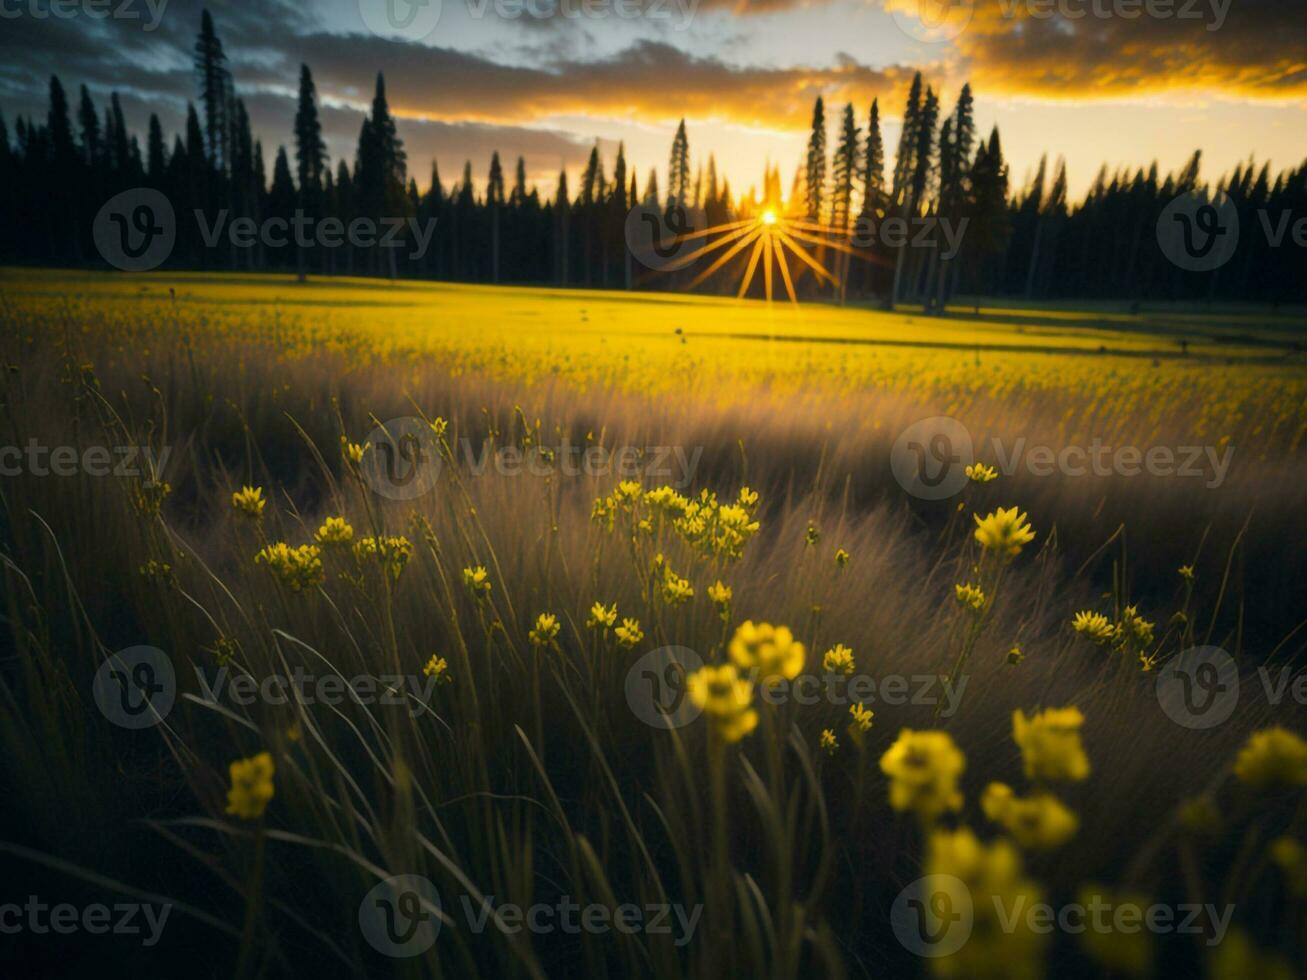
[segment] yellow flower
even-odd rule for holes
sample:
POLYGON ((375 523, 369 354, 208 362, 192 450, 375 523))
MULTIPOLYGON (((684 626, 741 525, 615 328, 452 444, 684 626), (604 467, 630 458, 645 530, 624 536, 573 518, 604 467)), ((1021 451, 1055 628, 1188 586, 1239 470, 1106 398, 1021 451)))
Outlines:
POLYGON ((1195 574, 1193 566, 1189 565, 1183 565, 1177 570, 1179 575, 1188 582, 1190 583, 1194 582, 1195 574))
POLYGON ((1059 709, 1048 709, 1027 719, 1023 712, 1018 710, 1013 713, 1013 738, 1022 751, 1026 778, 1034 780, 1058 780, 1079 781, 1086 778, 1090 770, 1089 762, 1081 744, 1080 729, 1085 718, 1078 708, 1068 707, 1059 709))
POLYGON ((726 585, 719 580, 708 587, 707 592, 709 599, 715 604, 719 606, 729 606, 733 597, 733 592, 730 586, 726 585))
POLYGON ((261 817, 274 794, 273 776, 275 768, 272 756, 266 750, 251 758, 232 762, 229 767, 231 784, 228 794, 227 813, 249 821, 261 817))
POLYGON ((747 621, 738 627, 729 645, 729 657, 740 670, 755 672, 760 683, 773 686, 782 679, 794 679, 802 670, 806 660, 806 651, 803 645, 795 640, 788 627, 775 627, 767 623, 755 624, 751 621, 747 621))
POLYGON ((1177 821, 1181 828, 1192 834, 1213 836, 1219 833, 1221 820, 1219 811, 1211 798, 1207 796, 1197 796, 1183 800, 1177 810, 1177 821))
POLYGON ((965 768, 965 757, 946 732, 934 730, 916 732, 906 728, 901 730, 897 740, 880 759, 880 768, 890 779, 890 804, 897 811, 913 810, 925 821, 929 822, 945 811, 961 809, 963 799, 956 782, 965 768))
POLYGON ((983 590, 978 587, 968 583, 969 584, 955 584, 955 597, 958 603, 971 612, 978 615, 984 612, 987 605, 987 598, 983 590))
POLYGON ((633 648, 644 639, 644 635, 637 619, 623 617, 622 625, 617 627, 614 632, 619 644, 627 648, 633 648))
POLYGON ((1120 645, 1124 648, 1131 648, 1141 651, 1153 645, 1155 624, 1140 617, 1136 606, 1131 605, 1125 607, 1122 613, 1122 622, 1116 629, 1120 645))
MULTIPOLYGON (((1153 956, 1152 940, 1148 930, 1105 929, 1089 928, 1080 933, 1080 940, 1087 953, 1108 972, 1137 977, 1151 976, 1153 956)), ((1145 922, 1145 913, 1153 904, 1150 898, 1141 894, 1123 893, 1113 894, 1097 885, 1086 884, 1079 890, 1078 901, 1081 906, 1087 908, 1107 906, 1114 910, 1113 922, 1121 922, 1125 920, 1116 918, 1116 914, 1128 915, 1136 922, 1145 922)))
POLYGON ((262 488, 245 485, 240 490, 232 494, 232 504, 234 509, 244 517, 254 520, 261 518, 266 502, 263 496, 262 488))
POLYGON ((281 582, 296 592, 315 587, 323 582, 324 578, 320 549, 314 545, 302 545, 294 548, 283 542, 263 547, 255 556, 255 564, 267 564, 281 582))
POLYGON ((485 598, 491 590, 491 583, 488 578, 488 573, 484 566, 477 566, 473 567, 466 567, 461 571, 464 584, 477 598, 485 598))
POLYGON ((850 556, 849 552, 842 548, 838 548, 834 554, 834 560, 838 568, 842 569, 846 567, 850 560, 850 556))
MULTIPOLYGON (((1043 902, 1043 894, 1035 883, 1023 877, 1021 854, 1010 841, 1000 838, 987 845, 980 842, 969 828, 952 831, 934 831, 929 835, 923 871, 929 876, 949 876, 935 879, 946 884, 940 896, 950 900, 940 910, 955 917, 970 907, 970 931, 957 951, 932 960, 932 972, 936 977, 961 980, 1036 980, 1043 975, 1043 954, 1048 938, 1031 927, 1031 916, 1017 915, 1014 922, 1005 920, 1005 910, 1030 908, 1043 902)), ((939 925, 953 928, 946 920, 939 925)))
POLYGON ((980 483, 987 483, 996 479, 998 475, 997 470, 979 462, 970 465, 965 468, 965 473, 971 482, 980 483))
POLYGON ((342 517, 328 517, 315 534, 315 540, 323 544, 343 544, 348 543, 352 540, 354 531, 351 525, 342 517))
POLYGON ((351 443, 345 436, 341 437, 342 454, 348 461, 356 465, 360 464, 364 454, 369 447, 370 449, 370 444, 361 444, 351 443))
POLYGON ((683 603, 693 597, 694 589, 690 582, 674 573, 669 566, 663 565, 663 572, 662 595, 664 600, 668 605, 673 606, 683 603))
POLYGON ((529 632, 528 637, 532 645, 538 647, 554 645, 561 627, 555 615, 547 613, 539 613, 535 625, 529 632))
POLYGON ((834 755, 837 751, 839 747, 838 741, 832 729, 823 729, 820 734, 819 741, 819 746, 822 751, 829 755, 834 755))
POLYGON ((1282 836, 1271 842, 1270 855, 1285 877, 1287 890, 1296 898, 1307 898, 1307 847, 1297 840, 1288 836, 1282 836))
POLYGON ((807 525, 805 536, 805 544, 808 546, 814 546, 820 539, 820 532, 814 522, 809 521, 807 525))
POLYGON ((448 673, 448 664, 446 659, 433 655, 423 668, 423 674, 428 677, 433 677, 445 682, 449 682, 453 680, 452 675, 448 673))
POLYGON ((687 682, 687 691, 692 703, 699 707, 708 718, 713 732, 717 737, 728 743, 735 742, 752 732, 758 721, 757 711, 752 707, 753 686, 747 678, 740 677, 734 665, 728 664, 717 667, 706 666, 690 675, 687 682))
POLYGON ((828 673, 835 673, 847 675, 852 675, 855 670, 855 660, 851 649, 841 644, 837 644, 823 655, 823 669, 828 673))
POLYGON ((975 514, 976 525, 975 538, 986 551, 990 551, 1009 559, 1017 557, 1024 545, 1035 539, 1035 533, 1028 523, 1026 514, 1019 511, 1016 506, 1005 510, 1001 508, 982 519, 975 514))
POLYGON ((1235 777, 1255 790, 1263 790, 1278 786, 1293 787, 1307 786, 1307 744, 1300 736, 1278 726, 1253 733, 1238 754, 1234 768, 1235 777))
POLYGON ((1014 644, 1008 652, 1007 663, 1014 666, 1020 664, 1024 659, 1025 655, 1019 644, 1014 644))
POLYGON ((1078 611, 1072 621, 1072 626, 1075 631, 1098 645, 1104 645, 1113 641, 1116 635, 1116 629, 1105 615, 1087 610, 1078 611))
POLYGON ((1024 799, 1015 796, 1011 788, 1003 783, 993 782, 986 787, 981 799, 982 810, 989 819, 1003 827, 1021 847, 1028 849, 1051 849, 1059 846, 1074 836, 1078 828, 1078 817, 1051 794, 1039 793, 1024 799))
POLYGON ((587 628, 597 628, 608 629, 614 625, 617 615, 617 607, 615 603, 606 608, 601 602, 596 601, 592 606, 586 624, 587 628))
POLYGON ((857 736, 870 730, 872 726, 874 715, 873 711, 858 703, 850 704, 849 713, 852 719, 848 729, 851 735, 857 736))
POLYGON ((438 440, 443 439, 447 433, 448 421, 441 417, 437 417, 429 423, 431 429, 438 440))
POLYGON ((392 583, 398 580, 412 554, 412 545, 404 536, 369 536, 359 539, 353 546, 354 556, 360 561, 375 559, 384 568, 392 583))

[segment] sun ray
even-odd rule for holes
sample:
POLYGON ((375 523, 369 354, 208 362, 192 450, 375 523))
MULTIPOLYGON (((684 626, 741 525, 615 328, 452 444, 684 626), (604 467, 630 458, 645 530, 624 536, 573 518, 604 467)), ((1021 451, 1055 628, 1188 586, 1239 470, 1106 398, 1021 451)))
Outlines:
POLYGON ((757 231, 739 241, 729 250, 717 258, 712 265, 702 272, 690 283, 688 288, 692 289, 696 287, 752 242, 760 235, 761 231, 757 231))
POLYGON ((838 280, 818 262, 812 258, 785 232, 780 232, 780 237, 788 244, 795 255, 811 268, 818 277, 827 279, 834 285, 838 286, 838 280))
POLYGON ((764 239, 760 236, 755 245, 748 264, 737 298, 743 298, 752 282, 764 244, 764 239))

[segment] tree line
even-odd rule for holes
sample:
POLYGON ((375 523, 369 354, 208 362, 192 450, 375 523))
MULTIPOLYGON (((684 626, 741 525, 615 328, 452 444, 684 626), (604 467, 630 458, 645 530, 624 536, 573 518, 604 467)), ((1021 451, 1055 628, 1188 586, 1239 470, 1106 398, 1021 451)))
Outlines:
MULTIPOLYGON (((835 119, 833 146, 823 98, 815 99, 810 140, 786 198, 778 168, 767 167, 760 192, 734 195, 711 158, 695 168, 684 120, 674 134, 664 192, 653 169, 642 184, 619 144, 610 174, 596 144, 574 192, 563 170, 551 196, 529 183, 521 156, 509 176, 495 151, 482 183, 475 180, 471 162, 447 185, 433 160, 427 189, 419 192, 379 74, 370 110, 362 121, 353 162, 328 160, 311 69, 301 65, 292 150, 278 146, 270 177, 211 15, 205 10, 193 50, 199 107, 188 105, 184 130, 168 143, 157 115, 150 116, 144 146, 127 127, 117 93, 101 111, 83 84, 75 113, 60 78, 51 76, 46 120, 18 117, 11 133, 0 111, 0 261, 10 264, 96 265, 92 225, 102 203, 123 190, 146 186, 165 193, 179 218, 170 267, 427 278, 496 283, 542 283, 619 288, 682 288, 709 259, 672 274, 653 274, 632 258, 624 238, 627 214, 636 204, 661 212, 670 228, 686 212, 695 228, 723 225, 771 208, 820 228, 830 247, 815 246, 816 257, 839 277, 838 289, 803 275, 797 285, 806 297, 869 298, 941 309, 959 295, 1049 298, 1307 300, 1307 250, 1294 241, 1293 222, 1307 218, 1307 162, 1277 175, 1250 160, 1210 186, 1199 180, 1199 152, 1177 173, 1101 169, 1082 202, 1068 200, 1066 164, 1042 161, 1029 184, 1013 190, 998 128, 977 135, 971 87, 965 84, 946 115, 940 95, 917 74, 908 93, 892 169, 888 172, 879 101, 873 100, 863 124, 851 103, 835 119), (425 251, 345 245, 334 249, 205 238, 218 219, 289 220, 298 213, 311 219, 410 218, 438 229, 425 251), (1170 201, 1189 192, 1227 195, 1239 217, 1239 245, 1231 260, 1214 273, 1187 272, 1169 260, 1157 240, 1157 224, 1170 201)), ((701 284, 704 290, 732 292, 748 257, 742 253, 701 284)))

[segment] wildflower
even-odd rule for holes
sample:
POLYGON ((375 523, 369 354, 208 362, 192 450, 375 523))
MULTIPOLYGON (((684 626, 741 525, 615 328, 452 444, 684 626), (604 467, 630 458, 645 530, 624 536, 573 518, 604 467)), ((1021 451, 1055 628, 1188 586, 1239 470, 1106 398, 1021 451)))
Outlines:
POLYGON ((465 567, 462 571, 463 584, 478 598, 484 598, 488 596, 491 590, 491 583, 488 578, 488 573, 484 566, 477 566, 473 567, 465 567))
POLYGON ((1051 794, 1039 793, 1024 799, 1015 796, 1012 789, 1004 783, 993 782, 986 787, 981 799, 982 810, 989 819, 1003 827, 1021 847, 1028 849, 1051 849, 1059 846, 1074 836, 1078 828, 1078 817, 1051 794))
POLYGON ((743 507, 751 511, 756 507, 759 499, 758 493, 746 487, 742 487, 739 492, 737 498, 739 506, 743 507))
POLYGON ((848 729, 851 735, 855 736, 865 733, 871 729, 874 716, 873 711, 858 703, 850 705, 849 713, 852 719, 848 729))
POLYGON ((154 481, 143 483, 133 491, 132 502, 134 509, 141 515, 147 517, 154 517, 159 515, 163 503, 171 493, 171 485, 165 482, 154 481))
POLYGON ((880 758, 880 768, 891 780, 889 792, 891 806, 897 811, 913 810, 927 823, 945 811, 961 809, 963 799, 956 782, 965 768, 965 757, 946 732, 936 730, 916 731, 906 728, 901 730, 897 740, 880 758))
POLYGON ((673 572, 669 566, 663 565, 662 597, 669 606, 673 606, 681 604, 693 597, 694 591, 692 584, 686 579, 679 576, 673 572))
POLYGON ((1014 644, 1009 651, 1007 657, 1007 661, 1008 665, 1013 666, 1020 664, 1024 659, 1025 655, 1019 644, 1014 644))
POLYGON ((437 417, 429 423, 431 429, 436 438, 440 440, 444 438, 448 429, 448 421, 441 417, 437 417))
POLYGON ((363 444, 351 443, 345 436, 341 436, 342 455, 350 462, 356 465, 361 464, 364 453, 370 448, 370 444, 363 444))
POLYGON ((1078 708, 1068 707, 1057 709, 1048 709, 1027 719, 1024 713, 1018 709, 1013 715, 1013 738, 1022 751, 1026 778, 1034 780, 1057 780, 1080 781, 1087 777, 1090 766, 1080 741, 1080 728, 1085 718, 1078 708))
POLYGON ((298 743, 302 741, 303 735, 301 724, 297 721, 291 723, 287 728, 285 733, 287 740, 293 743, 298 743))
POLYGON ((1005 510, 1001 508, 982 519, 975 514, 976 525, 975 538, 986 551, 991 551, 1007 559, 1015 558, 1026 543, 1033 541, 1036 535, 1027 520, 1027 514, 1018 511, 1017 506, 1005 510))
POLYGON ((1274 862, 1280 869, 1285 879, 1287 890, 1296 898, 1307 898, 1307 850, 1301 842, 1289 836, 1281 836, 1272 842, 1269 851, 1274 862))
POLYGON ((434 654, 423 667, 423 674, 427 677, 432 677, 445 682, 451 682, 453 678, 448 672, 448 664, 446 659, 435 655, 434 654))
POLYGON ((249 821, 261 817, 274 794, 273 776, 275 768, 272 756, 266 750, 248 759, 233 761, 229 766, 231 785, 228 794, 227 813, 249 821))
POLYGON ((1155 624, 1144 619, 1138 614, 1137 606, 1130 605, 1125 607, 1122 613, 1122 621, 1116 628, 1118 636, 1118 641, 1123 647, 1141 650, 1151 647, 1154 641, 1154 628, 1155 624))
POLYGON ((805 536, 805 544, 808 546, 813 546, 817 544, 820 538, 820 532, 814 522, 809 521, 807 525, 805 536))
POLYGON ((598 628, 607 629, 612 627, 616 621, 617 613, 616 602, 607 608, 600 602, 596 601, 592 606, 586 623, 587 627, 593 629, 598 628))
POLYGON ((758 713, 752 706, 753 686, 747 678, 740 677, 734 664, 718 666, 705 666, 688 677, 687 691, 692 703, 699 707, 708 717, 713 733, 725 743, 736 742, 753 731, 758 721, 758 713))
MULTIPOLYGON (((1080 941, 1086 951, 1106 972, 1141 977, 1150 976, 1153 957, 1152 941, 1148 930, 1128 930, 1119 926, 1115 929, 1087 929, 1080 933, 1080 941)), ((1106 907, 1113 909, 1114 921, 1120 923, 1127 921, 1125 915, 1137 922, 1145 921, 1145 913, 1153 906, 1150 897, 1137 894, 1111 894, 1100 886, 1088 884, 1081 888, 1078 897, 1079 904, 1085 908, 1106 907)))
POLYGON ((148 581, 168 584, 172 584, 174 580, 172 567, 169 563, 161 562, 152 559, 137 567, 139 574, 148 581))
POLYGON ((1294 787, 1307 785, 1307 743, 1298 735, 1278 726, 1253 733, 1238 754, 1234 768, 1235 777, 1255 790, 1263 790, 1278 786, 1294 787))
POLYGON ((314 545, 302 545, 294 548, 283 542, 263 547, 255 556, 255 564, 267 564, 280 581, 293 591, 298 592, 318 586, 324 579, 320 548, 314 545))
POLYGON ((1113 641, 1116 635, 1116 629, 1105 615, 1085 610, 1077 612, 1072 622, 1073 630, 1098 645, 1105 645, 1113 641))
POLYGON ((984 592, 979 587, 969 584, 955 584, 955 597, 958 603, 972 613, 978 615, 984 612, 988 601, 984 592))
POLYGON ((733 590, 718 579, 714 584, 710 585, 707 590, 707 594, 709 598, 714 604, 723 609, 728 609, 733 597, 733 590))
MULTIPOLYGON (((956 894, 945 891, 938 896, 951 901, 940 908, 956 920, 961 909, 972 909, 969 934, 956 952, 932 960, 933 972, 938 977, 970 980, 1019 978, 1026 980, 1041 976, 1046 935, 1032 928, 1030 916, 1016 916, 1014 921, 1006 917, 1003 910, 1037 905, 1044 899, 1039 887, 1023 876, 1021 855, 1010 841, 1000 838, 987 845, 980 842, 971 830, 964 827, 955 831, 934 831, 928 836, 924 872, 937 882, 950 883, 956 894)), ((953 928, 947 918, 940 925, 953 928)))
POLYGON ((997 470, 980 462, 969 465, 965 468, 965 474, 971 482, 983 484, 993 481, 998 475, 997 470))
POLYGON ((638 620, 624 617, 621 625, 616 628, 614 632, 619 644, 629 649, 634 647, 643 640, 644 636, 638 620))
POLYGON ((322 544, 346 544, 352 540, 354 532, 352 526, 342 517, 328 517, 315 534, 315 540, 322 544))
POLYGON ((839 745, 838 741, 832 729, 823 729, 820 734, 819 741, 819 746, 822 751, 829 755, 833 755, 838 751, 839 745))
POLYGON ((846 567, 850 560, 850 556, 849 552, 842 548, 838 548, 834 554, 834 560, 838 568, 842 569, 846 567))
POLYGON ((1177 572, 1186 582, 1192 584, 1195 578, 1195 574, 1193 566, 1189 565, 1183 565, 1178 568, 1177 572))
POLYGON ((411 543, 404 536, 367 536, 354 543, 353 550, 356 558, 360 561, 376 559, 384 569, 392 583, 396 582, 406 567, 413 551, 411 543))
POLYGON ((792 632, 785 626, 774 627, 770 624, 747 621, 738 627, 729 645, 729 657, 740 670, 755 671, 759 681, 766 685, 775 685, 781 678, 793 680, 801 671, 806 661, 806 648, 794 639, 792 632))
POLYGON ((823 668, 827 673, 853 675, 855 668, 855 661, 851 649, 841 644, 837 644, 823 655, 823 668))
POLYGON ((232 506, 240 515, 249 519, 256 520, 261 518, 266 503, 261 487, 252 487, 245 485, 238 491, 232 494, 232 506))
POLYGON ((533 646, 542 647, 554 645, 561 627, 555 615, 548 613, 540 613, 537 617, 534 627, 529 631, 528 638, 533 646))

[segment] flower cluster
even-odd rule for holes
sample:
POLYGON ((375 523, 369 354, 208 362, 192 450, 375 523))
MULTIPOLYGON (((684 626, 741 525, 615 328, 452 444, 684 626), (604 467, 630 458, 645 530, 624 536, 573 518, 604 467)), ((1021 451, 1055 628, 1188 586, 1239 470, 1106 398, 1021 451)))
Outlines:
POLYGON ((946 732, 936 730, 916 731, 905 728, 880 760, 881 771, 890 778, 890 804, 897 811, 913 811, 927 824, 945 812, 962 808, 963 797, 956 783, 965 768, 965 757, 946 732))
POLYGON ((792 680, 802 671, 806 660, 806 650, 803 644, 797 641, 788 627, 747 621, 738 627, 728 646, 729 658, 739 670, 750 672, 764 685, 773 686, 783 679, 792 680))
POLYGON ((686 691, 692 703, 701 709, 708 720, 715 736, 727 743, 738 741, 753 731, 759 721, 757 711, 752 707, 753 685, 746 677, 742 677, 732 663, 719 666, 705 666, 689 676, 686 691))
POLYGON ((293 547, 283 541, 263 547, 255 556, 255 564, 266 564, 281 582, 295 592, 299 592, 316 587, 324 581, 324 573, 319 546, 307 544, 293 547))

